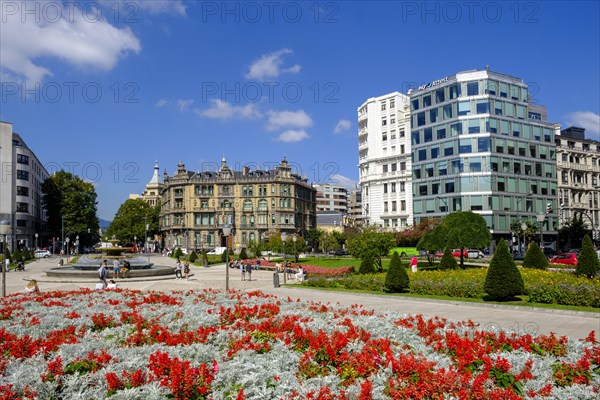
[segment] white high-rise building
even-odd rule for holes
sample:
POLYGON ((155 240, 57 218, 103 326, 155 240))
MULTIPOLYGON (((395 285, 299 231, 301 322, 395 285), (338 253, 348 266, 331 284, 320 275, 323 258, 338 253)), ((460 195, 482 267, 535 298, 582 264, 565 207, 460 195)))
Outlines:
POLYGON ((316 184, 314 186, 317 191, 316 195, 317 207, 317 211, 338 211, 344 215, 348 213, 348 191, 345 187, 327 184, 316 184))
POLYGON ((2 179, 0 179, 0 220, 7 220, 12 226, 12 233, 8 241, 10 249, 14 250, 16 246, 32 248, 37 244, 40 248, 47 243, 47 216, 42 204, 42 184, 49 176, 48 172, 32 150, 28 147, 20 135, 14 132, 10 123, 0 121, 0 168, 2 179))
POLYGON ((413 224, 412 199, 412 170, 410 132, 410 112, 409 97, 398 92, 394 92, 375 98, 369 98, 358 109, 359 169, 359 185, 362 191, 362 216, 365 224, 377 225, 394 230, 401 230, 413 224))

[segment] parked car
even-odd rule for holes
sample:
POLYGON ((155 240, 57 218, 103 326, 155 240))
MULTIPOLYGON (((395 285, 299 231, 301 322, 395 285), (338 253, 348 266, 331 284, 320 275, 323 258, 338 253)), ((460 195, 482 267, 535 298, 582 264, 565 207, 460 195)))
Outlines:
POLYGON ((468 258, 482 259, 484 258, 484 254, 481 250, 477 249, 469 249, 467 250, 468 258))
POLYGON ((516 260, 523 260, 525 257, 525 253, 521 252, 517 252, 513 254, 513 259, 516 260))
MULTIPOLYGON (((452 255, 455 257, 459 258, 461 254, 461 250, 459 249, 453 249, 452 251, 452 255)), ((464 258, 468 258, 468 253, 467 249, 463 249, 463 256, 464 258)))
POLYGON ((578 265, 577 254, 573 253, 561 253, 561 254, 554 256, 550 261, 551 263, 556 264, 562 264, 576 266, 578 265))
POLYGON ((49 250, 36 250, 34 253, 34 257, 37 258, 46 258, 51 256, 51 254, 49 250))
POLYGON ((337 256, 347 255, 348 253, 344 250, 332 250, 327 254, 337 256))
POLYGON ((206 253, 209 255, 219 255, 223 254, 226 250, 226 247, 218 247, 206 253))

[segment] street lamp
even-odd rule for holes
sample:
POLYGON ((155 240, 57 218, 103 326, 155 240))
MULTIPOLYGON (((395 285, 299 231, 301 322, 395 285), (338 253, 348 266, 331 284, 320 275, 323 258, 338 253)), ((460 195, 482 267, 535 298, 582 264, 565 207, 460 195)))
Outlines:
POLYGON ((526 248, 526 235, 527 225, 526 223, 522 223, 521 226, 521 228, 523 232, 523 253, 525 252, 526 248))
POLYGON ((226 255, 225 265, 226 273, 226 280, 225 285, 226 293, 229 289, 229 267, 228 262, 229 264, 228 249, 228 238, 231 233, 231 226, 229 225, 224 225, 222 229, 222 232, 226 239, 226 251, 225 249, 226 255))
POLYGON ((77 251, 77 254, 79 254, 79 235, 76 236, 76 241, 75 243, 77 251))
POLYGON ((38 238, 39 234, 37 233, 35 233, 35 250, 39 249, 38 248, 38 238))
POLYGON ((135 234, 134 239, 134 252, 136 255, 138 251, 137 250, 137 237, 135 234))
POLYGON ((542 252, 544 248, 543 233, 543 227, 546 215, 542 212, 539 212, 536 217, 538 222, 540 223, 540 247, 542 250, 542 252))
POLYGON ((297 262, 296 249, 297 234, 295 232, 292 236, 293 243, 294 257, 295 262, 297 262))
POLYGON ((146 239, 146 250, 147 260, 149 264, 150 262, 150 258, 149 247, 151 239, 152 238, 148 237, 146 239))
POLYGON ((66 249, 67 265, 69 262, 69 246, 70 238, 68 237, 65 238, 66 245, 66 249))
MULTIPOLYGON (((0 220, 0 235, 4 243, 3 249, 6 249, 7 242, 6 240, 11 231, 11 227, 10 223, 6 220, 0 220)), ((2 297, 6 297, 6 268, 5 261, 3 258, 3 264, 5 265, 0 266, 2 270, 2 297)))
POLYGON ((284 268, 283 267, 284 276, 283 274, 284 280, 284 284, 286 284, 287 267, 286 264, 286 246, 287 234, 286 232, 282 232, 281 235, 281 237, 283 245, 283 258, 284 268))

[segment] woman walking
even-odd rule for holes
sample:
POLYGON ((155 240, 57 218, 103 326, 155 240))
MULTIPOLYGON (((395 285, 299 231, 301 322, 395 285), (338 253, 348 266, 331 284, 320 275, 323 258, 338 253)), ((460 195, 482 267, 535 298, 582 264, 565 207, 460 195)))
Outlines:
POLYGON ((188 261, 185 261, 183 265, 183 271, 185 279, 188 280, 189 275, 190 271, 190 265, 188 261))

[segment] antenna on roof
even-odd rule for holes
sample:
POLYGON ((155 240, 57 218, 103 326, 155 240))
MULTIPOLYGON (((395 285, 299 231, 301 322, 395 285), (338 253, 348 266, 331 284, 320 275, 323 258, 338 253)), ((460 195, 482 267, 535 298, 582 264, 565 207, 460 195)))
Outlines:
POLYGON ((489 72, 490 67, 489 64, 486 64, 485 68, 487 72, 488 70, 489 72))

